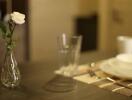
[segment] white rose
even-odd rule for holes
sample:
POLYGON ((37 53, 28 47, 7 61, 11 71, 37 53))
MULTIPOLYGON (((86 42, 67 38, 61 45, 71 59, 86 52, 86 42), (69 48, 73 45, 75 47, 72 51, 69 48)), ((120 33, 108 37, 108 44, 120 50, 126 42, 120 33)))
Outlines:
POLYGON ((14 12, 12 13, 11 14, 11 19, 14 23, 19 24, 23 24, 25 21, 25 15, 18 12, 14 12))

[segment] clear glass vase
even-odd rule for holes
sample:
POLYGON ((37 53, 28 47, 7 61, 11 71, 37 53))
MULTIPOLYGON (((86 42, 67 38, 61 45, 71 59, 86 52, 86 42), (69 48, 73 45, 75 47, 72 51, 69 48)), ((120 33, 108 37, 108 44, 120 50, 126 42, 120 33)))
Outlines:
POLYGON ((19 85, 20 81, 20 73, 19 68, 18 68, 16 59, 12 50, 8 50, 10 51, 7 51, 5 56, 4 63, 2 67, 1 78, 1 82, 4 86, 9 88, 13 88, 19 85))

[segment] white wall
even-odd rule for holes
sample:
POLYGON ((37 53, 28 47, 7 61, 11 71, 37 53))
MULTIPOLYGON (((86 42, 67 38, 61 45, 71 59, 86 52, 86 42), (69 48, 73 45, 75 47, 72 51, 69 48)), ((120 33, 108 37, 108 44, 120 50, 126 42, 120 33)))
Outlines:
POLYGON ((79 9, 79 16, 88 16, 92 14, 98 13, 98 9, 99 3, 98 5, 99 1, 100 0, 79 0, 78 3, 79 7, 78 5, 79 9))
POLYGON ((58 35, 64 32, 69 34, 69 35, 74 33, 74 18, 77 16, 85 16, 92 13, 93 12, 95 12, 95 8, 97 11, 97 1, 92 0, 29 0, 29 21, 30 39, 30 55, 31 61, 56 61, 57 53, 57 46, 56 42, 57 36, 58 35))
POLYGON ((30 39, 30 57, 32 61, 43 61, 41 60, 47 61, 56 60, 57 46, 56 41, 57 43, 57 35, 58 35, 64 32, 70 34, 72 34, 74 29, 73 26, 74 26, 73 19, 77 9, 76 3, 73 3, 77 0, 30 0, 29 3, 30 10, 29 14, 29 21, 30 39))
POLYGON ((112 47, 110 46, 108 46, 108 42, 112 40, 108 40, 111 39, 107 37, 109 37, 110 34, 111 36, 111 1, 109 0, 100 0, 99 2, 99 6, 98 13, 99 11, 98 15, 99 13, 99 19, 98 28, 99 32, 98 37, 99 35, 98 40, 98 47, 100 51, 108 51, 109 49, 107 48, 111 47, 110 48, 112 47))
POLYGON ((99 5, 99 17, 100 15, 99 24, 99 49, 103 51, 115 52, 117 49, 117 40, 116 42, 117 36, 122 35, 127 35, 132 36, 132 27, 131 29, 132 23, 132 19, 131 21, 132 16, 131 11, 132 13, 132 1, 130 0, 100 0, 99 5))

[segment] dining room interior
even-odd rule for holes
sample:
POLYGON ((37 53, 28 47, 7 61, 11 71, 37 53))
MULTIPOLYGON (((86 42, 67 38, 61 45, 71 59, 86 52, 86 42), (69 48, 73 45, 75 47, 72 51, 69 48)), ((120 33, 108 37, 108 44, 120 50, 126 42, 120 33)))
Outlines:
POLYGON ((100 52, 109 52, 109 55, 114 55, 118 53, 117 46, 117 36, 123 35, 130 36, 132 35, 131 22, 131 5, 130 7, 131 1, 129 0, 89 0, 71 0, 63 1, 59 0, 55 1, 51 0, 43 0, 45 1, 37 0, 38 1, 28 0, 30 1, 22 0, 17 1, 15 0, 1 0, 1 13, 1 17, 5 16, 3 15, 12 11, 18 11, 26 14, 26 22, 24 26, 23 24, 23 27, 17 29, 16 32, 17 34, 18 32, 21 38, 18 39, 18 45, 16 48, 18 52, 18 58, 20 62, 27 61, 51 61, 56 62, 57 52, 57 36, 63 33, 65 33, 69 35, 69 36, 74 35, 82 35, 83 37, 82 43, 81 54, 85 56, 86 59, 89 59, 91 54, 96 55, 100 52), (5 5, 2 9, 2 5, 6 4, 5 5))
MULTIPOLYGON (((114 100, 130 100, 132 95, 132 67, 131 69, 132 61, 132 27, 131 29, 132 23, 132 1, 130 0, 0 0, 0 33, 5 32, 5 30, 3 31, 2 21, 5 20, 7 14, 14 14, 11 12, 21 12, 17 14, 22 14, 25 23, 21 25, 17 25, 13 30, 15 36, 10 38, 15 40, 16 44, 12 48, 8 48, 7 44, 4 43, 9 41, 10 36, 6 35, 8 39, 6 42, 0 36, 0 75, 1 79, 0 88, 0 99, 5 100, 25 100, 82 100, 83 97, 86 100, 111 100, 111 98, 114 100), (11 60, 6 61, 12 64, 3 64, 6 60, 5 52, 9 50, 15 49, 14 53, 16 58, 15 62, 11 54, 11 60), (70 37, 70 41, 68 41, 67 37, 70 37), (7 45, 7 49, 3 47, 7 45), (18 69, 15 69, 16 65, 18 69)), ((13 19, 8 20, 8 21, 12 20, 12 23, 15 22, 13 19)), ((8 27, 10 31, 10 22, 8 27)), ((9 17, 12 18, 12 15, 9 17)))

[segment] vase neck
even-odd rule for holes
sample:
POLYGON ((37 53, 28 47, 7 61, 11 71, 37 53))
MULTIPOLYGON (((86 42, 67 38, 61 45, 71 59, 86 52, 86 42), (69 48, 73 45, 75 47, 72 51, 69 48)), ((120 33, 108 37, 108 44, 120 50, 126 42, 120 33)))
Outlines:
MULTIPOLYGON (((11 57, 15 54, 13 54, 13 50, 7 50, 5 56, 5 57, 9 56, 11 57)), ((5 59, 6 59, 7 58, 5 58, 5 59)))
POLYGON ((13 48, 11 49, 6 48, 6 52, 8 53, 12 53, 13 52, 13 48))

